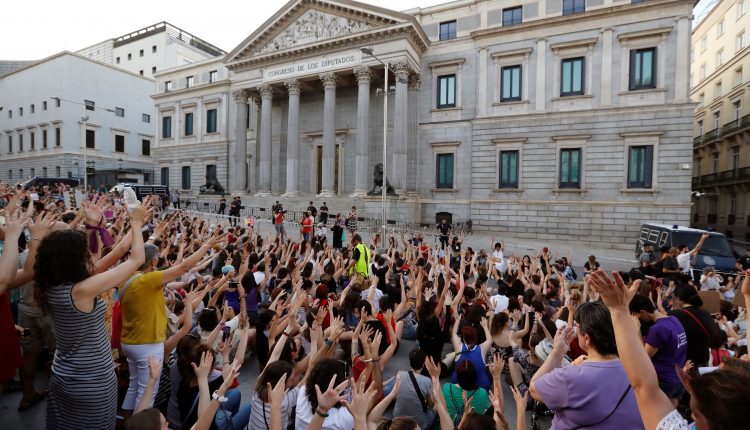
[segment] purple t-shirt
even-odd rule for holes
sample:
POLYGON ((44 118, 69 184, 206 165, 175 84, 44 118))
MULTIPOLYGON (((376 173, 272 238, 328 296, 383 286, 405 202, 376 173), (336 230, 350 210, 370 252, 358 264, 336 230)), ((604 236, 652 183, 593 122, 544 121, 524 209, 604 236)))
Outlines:
POLYGON ((593 429, 607 429, 616 430, 644 428, 636 402, 635 396, 620 360, 613 360, 604 362, 585 362, 577 366, 569 366, 556 369, 540 377, 535 383, 536 390, 544 404, 555 413, 550 429, 554 430, 575 429, 581 427, 593 429))
POLYGON ((687 347, 687 340, 684 328, 676 317, 671 316, 659 319, 650 327, 645 342, 658 350, 652 358, 652 362, 656 371, 659 382, 663 382, 679 384, 680 380, 675 369, 675 365, 683 367, 686 361, 687 347))

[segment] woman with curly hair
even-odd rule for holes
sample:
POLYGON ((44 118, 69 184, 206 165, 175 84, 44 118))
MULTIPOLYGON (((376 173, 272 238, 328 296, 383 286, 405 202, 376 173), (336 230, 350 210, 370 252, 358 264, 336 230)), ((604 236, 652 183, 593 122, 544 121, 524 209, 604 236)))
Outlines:
MULTIPOLYGON (((71 230, 56 231, 44 237, 40 245, 34 266, 35 274, 35 296, 42 309, 51 316, 55 326, 57 349, 52 366, 47 407, 47 429, 78 429, 85 422, 88 429, 113 429, 116 422, 117 400, 117 381, 108 332, 104 323, 106 305, 99 295, 126 281, 145 261, 142 225, 147 215, 148 198, 130 216, 132 241, 130 257, 125 262, 107 271, 94 275, 87 235, 81 231, 71 230)), ((86 210, 96 215, 96 203, 86 210)))

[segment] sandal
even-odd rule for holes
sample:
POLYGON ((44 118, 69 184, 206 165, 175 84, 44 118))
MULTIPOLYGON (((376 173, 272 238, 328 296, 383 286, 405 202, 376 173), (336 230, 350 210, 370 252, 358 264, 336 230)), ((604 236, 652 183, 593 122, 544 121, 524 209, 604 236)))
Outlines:
POLYGON ((18 407, 18 411, 24 411, 32 407, 48 396, 48 390, 41 390, 43 391, 35 393, 35 394, 31 400, 21 400, 18 407))

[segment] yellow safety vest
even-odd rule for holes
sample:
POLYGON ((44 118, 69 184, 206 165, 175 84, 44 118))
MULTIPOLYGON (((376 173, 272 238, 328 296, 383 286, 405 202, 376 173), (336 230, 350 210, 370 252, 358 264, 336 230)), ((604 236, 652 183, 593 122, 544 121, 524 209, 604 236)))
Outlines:
POLYGON ((352 270, 350 270, 350 275, 355 272, 360 274, 366 278, 369 276, 370 252, 367 247, 360 243, 354 249, 359 249, 359 258, 352 270))

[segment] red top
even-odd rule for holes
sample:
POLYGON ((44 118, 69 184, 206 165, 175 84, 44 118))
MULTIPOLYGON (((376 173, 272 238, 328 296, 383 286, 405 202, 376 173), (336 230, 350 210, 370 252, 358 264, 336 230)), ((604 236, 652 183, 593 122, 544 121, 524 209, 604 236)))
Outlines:
POLYGON ((312 225, 313 223, 312 218, 308 217, 301 221, 302 227, 302 232, 305 233, 312 233, 312 225))

